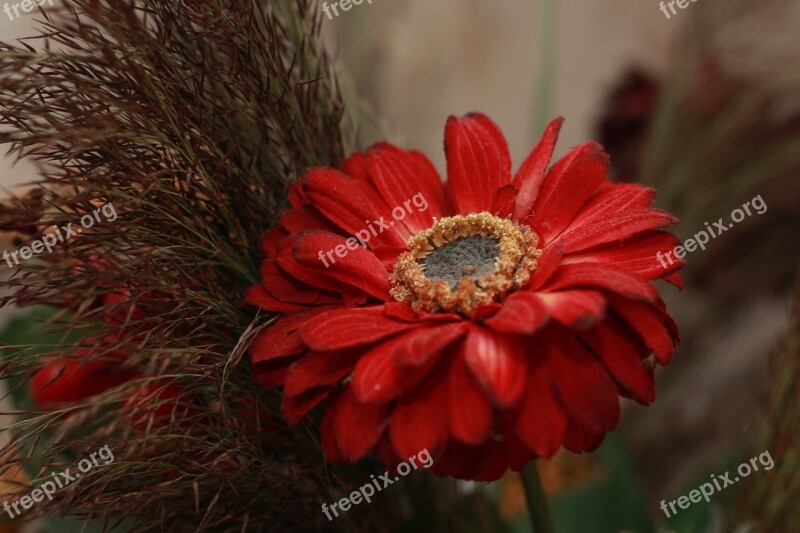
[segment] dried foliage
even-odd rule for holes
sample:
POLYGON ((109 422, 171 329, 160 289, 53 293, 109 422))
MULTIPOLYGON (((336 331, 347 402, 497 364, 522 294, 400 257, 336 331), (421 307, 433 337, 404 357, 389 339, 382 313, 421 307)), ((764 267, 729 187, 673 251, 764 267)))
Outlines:
POLYGON ((16 393, 49 356, 101 359, 122 351, 128 355, 124 365, 142 376, 80 406, 48 413, 18 412, 17 422, 3 429, 12 438, 4 450, 0 473, 21 463, 38 480, 108 444, 117 459, 58 492, 53 502, 40 504, 27 518, 42 512, 86 516, 109 525, 128 517, 137 529, 284 530, 323 527, 320 503, 332 500, 332 488, 349 484, 323 465, 316 432, 309 425, 289 429, 279 418, 276 394, 257 390, 244 355, 247 342, 265 319, 239 307, 245 289, 258 279, 258 240, 284 203, 286 184, 311 165, 335 165, 342 156, 342 104, 325 55, 318 48, 319 12, 310 0, 256 2, 240 0, 75 0, 48 14, 39 39, 18 45, 0 44, 0 140, 13 155, 37 160, 43 177, 32 184, 33 190, 7 202, 0 211, 0 228, 37 239, 53 225, 64 226, 110 201, 119 218, 99 223, 46 253, 22 263, 7 284, 10 294, 1 303, 28 306, 48 304, 58 307, 48 326, 59 339, 46 346, 36 340, 5 348, 1 376, 16 393), (171 383, 182 392, 167 402, 157 394, 131 402, 121 401, 149 381, 157 391, 171 383), (155 412, 166 413, 166 422, 152 418, 155 412), (130 297, 103 299, 121 291, 130 297), (117 317, 109 327, 102 318, 110 315, 117 317))
POLYGON ((754 454, 769 450, 775 462, 774 469, 755 479, 751 486, 739 493, 739 500, 736 509, 741 520, 756 524, 756 531, 800 531, 800 508, 797 504, 800 494, 800 443, 797 438, 800 433, 800 338, 800 281, 796 289, 792 320, 783 345, 774 361, 771 388, 764 420, 764 429, 757 445, 750 450, 754 454))

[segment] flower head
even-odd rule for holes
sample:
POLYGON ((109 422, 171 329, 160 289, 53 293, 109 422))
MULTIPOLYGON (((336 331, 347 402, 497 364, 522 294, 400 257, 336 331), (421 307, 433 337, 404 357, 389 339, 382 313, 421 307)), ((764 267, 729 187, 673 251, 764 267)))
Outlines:
POLYGON ((448 120, 445 133, 448 180, 444 184, 425 156, 382 143, 348 158, 339 170, 315 167, 290 189, 291 207, 263 238, 262 282, 250 288, 245 302, 282 315, 254 340, 249 351, 261 386, 283 385, 283 414, 293 423, 326 400, 322 431, 326 453, 330 460, 355 461, 372 452, 390 466, 428 448, 436 459, 432 471, 465 479, 496 480, 509 468, 520 469, 533 458, 551 456, 562 446, 577 452, 595 449, 619 419, 619 395, 646 404, 654 399, 653 366, 670 362, 679 333, 650 281, 661 278, 679 285, 679 260, 665 266, 656 258, 672 249, 679 240, 661 229, 678 221, 670 213, 651 208, 654 190, 634 184, 615 184, 606 179, 608 157, 596 142, 577 147, 549 167, 562 119, 554 120, 513 178, 506 140, 494 123, 480 113, 448 120))

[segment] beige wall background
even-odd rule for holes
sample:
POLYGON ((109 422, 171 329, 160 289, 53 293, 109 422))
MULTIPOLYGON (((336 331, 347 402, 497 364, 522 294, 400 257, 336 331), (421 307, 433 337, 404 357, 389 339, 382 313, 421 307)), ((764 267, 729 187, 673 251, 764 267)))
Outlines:
MULTIPOLYGON (((401 145, 423 149, 443 170, 442 135, 446 116, 480 110, 490 115, 507 135, 514 162, 520 163, 541 132, 535 121, 541 96, 542 42, 544 6, 542 0, 374 0, 373 4, 356 6, 332 20, 323 19, 323 24, 342 69, 341 77, 351 106, 364 106, 380 118, 377 125, 362 132, 365 143, 384 137, 401 145)), ((638 64, 659 73, 668 63, 671 38, 689 11, 667 20, 654 0, 606 0, 598 3, 579 0, 549 0, 555 5, 552 23, 547 26, 555 34, 552 61, 552 95, 547 116, 565 115, 566 120, 559 151, 587 140, 604 94, 628 65, 638 64)))
MULTIPOLYGON (((31 35, 35 20, 41 19, 41 15, 37 13, 22 14, 12 21, 2 9, 7 0, 3 0, 0 4, 0 40, 4 42, 11 42, 31 35)), ((30 181, 36 177, 36 171, 33 165, 25 161, 21 161, 15 165, 12 159, 6 157, 7 148, 0 149, 0 187, 4 188, 30 181)))

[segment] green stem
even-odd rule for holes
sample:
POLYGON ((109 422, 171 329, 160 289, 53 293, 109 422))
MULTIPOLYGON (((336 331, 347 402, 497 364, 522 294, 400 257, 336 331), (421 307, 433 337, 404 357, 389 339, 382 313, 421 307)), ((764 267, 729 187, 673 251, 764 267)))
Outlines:
POLYGON ((521 475, 525 491, 528 509, 534 533, 553 533, 554 531, 546 496, 543 490, 535 461, 531 461, 524 470, 521 475))

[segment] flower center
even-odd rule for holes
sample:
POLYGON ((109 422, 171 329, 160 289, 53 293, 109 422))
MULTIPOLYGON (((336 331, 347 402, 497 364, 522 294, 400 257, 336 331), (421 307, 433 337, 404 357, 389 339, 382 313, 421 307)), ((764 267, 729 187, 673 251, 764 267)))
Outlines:
POLYGON ((537 237, 529 229, 486 212, 464 216, 458 215, 437 220, 430 228, 410 237, 408 244, 410 250, 401 254, 396 261, 391 279, 392 285, 391 294, 396 300, 409 304, 416 310, 431 312, 455 312, 469 317, 478 307, 504 299, 508 294, 527 284, 542 252, 537 247, 537 237))

